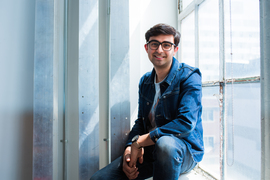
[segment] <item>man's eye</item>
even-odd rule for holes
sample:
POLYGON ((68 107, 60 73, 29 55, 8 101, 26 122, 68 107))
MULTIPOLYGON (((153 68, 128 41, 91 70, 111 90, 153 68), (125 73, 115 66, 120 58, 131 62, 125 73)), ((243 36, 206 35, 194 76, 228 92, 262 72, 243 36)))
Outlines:
POLYGON ((171 47, 171 44, 166 43, 162 45, 164 46, 163 47, 167 48, 171 47))
POLYGON ((151 46, 159 46, 159 43, 151 43, 151 46))

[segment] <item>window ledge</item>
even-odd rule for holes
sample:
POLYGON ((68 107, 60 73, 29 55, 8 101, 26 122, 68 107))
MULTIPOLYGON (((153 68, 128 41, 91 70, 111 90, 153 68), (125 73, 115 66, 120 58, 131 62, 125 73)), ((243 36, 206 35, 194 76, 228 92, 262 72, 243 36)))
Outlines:
POLYGON ((199 174, 194 170, 190 171, 189 173, 180 175, 179 179, 177 180, 209 180, 208 178, 203 176, 204 175, 199 174))
MULTIPOLYGON (((199 174, 196 170, 193 170, 188 173, 180 175, 179 179, 177 180, 213 180, 214 178, 204 176, 204 175, 199 174)), ((152 178, 148 178, 150 179, 146 179, 148 180, 152 180, 152 178)))

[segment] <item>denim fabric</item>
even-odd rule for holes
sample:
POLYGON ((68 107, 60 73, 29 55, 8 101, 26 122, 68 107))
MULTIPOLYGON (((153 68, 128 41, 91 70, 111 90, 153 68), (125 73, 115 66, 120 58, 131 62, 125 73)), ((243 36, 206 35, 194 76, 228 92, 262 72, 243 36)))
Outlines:
MULTIPOLYGON (((174 136, 162 136, 158 140, 154 146, 146 147, 145 148, 144 162, 141 164, 137 163, 139 174, 136 180, 141 180, 146 179, 153 176, 153 180, 178 180, 180 174, 189 172, 195 167, 197 163, 193 161, 193 159, 184 141, 174 136)), ((110 164, 104 168, 100 170, 93 175, 90 180, 128 180, 128 179, 122 170, 122 157, 120 157, 114 161, 110 164)))
MULTIPOLYGON (((168 75, 165 80, 160 84, 161 96, 159 102, 156 108, 155 117, 157 128, 149 133, 151 138, 155 143, 161 137, 171 135, 183 140, 187 146, 195 162, 201 161, 204 153, 202 120, 201 119, 202 108, 201 99, 202 95, 201 74, 198 68, 194 68, 183 63, 179 63, 174 57, 173 59, 172 66, 168 75)), ((131 144, 131 139, 136 135, 142 135, 148 133, 149 122, 148 116, 152 106, 155 94, 154 78, 156 74, 154 68, 153 71, 145 74, 141 79, 139 85, 139 107, 138 118, 135 122, 135 124, 130 132, 128 140, 126 144, 127 146, 131 144)))

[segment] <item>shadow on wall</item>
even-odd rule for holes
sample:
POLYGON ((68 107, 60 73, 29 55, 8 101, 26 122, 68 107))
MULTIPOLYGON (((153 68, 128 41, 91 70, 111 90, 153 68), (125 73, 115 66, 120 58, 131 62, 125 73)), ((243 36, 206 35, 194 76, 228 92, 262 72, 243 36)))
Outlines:
POLYGON ((20 159, 21 164, 18 166, 21 166, 17 169, 20 169, 20 175, 17 177, 21 177, 21 179, 32 179, 32 174, 33 148, 33 112, 29 112, 22 115, 20 120, 22 129, 21 136, 21 144, 22 148, 20 152, 21 152, 21 157, 20 155, 21 161, 20 159))
POLYGON ((130 131, 130 101, 125 101, 115 104, 111 109, 111 154, 111 158, 112 162, 114 160, 123 154, 125 145, 130 131))
POLYGON ((33 115, 31 111, 22 113, 16 113, 15 109, 13 113, 9 112, 1 112, 0 117, 0 140, 1 144, 0 157, 0 169, 1 179, 32 179, 32 159, 33 152, 32 148, 33 142, 33 115))

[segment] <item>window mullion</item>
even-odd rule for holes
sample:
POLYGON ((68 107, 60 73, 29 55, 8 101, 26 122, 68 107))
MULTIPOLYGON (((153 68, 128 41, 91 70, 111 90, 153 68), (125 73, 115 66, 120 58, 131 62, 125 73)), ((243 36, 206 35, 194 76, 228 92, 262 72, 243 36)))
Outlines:
POLYGON ((225 134, 225 112, 225 95, 225 84, 223 83, 225 79, 226 66, 225 59, 225 55, 224 32, 224 0, 219 0, 219 72, 220 98, 220 147, 220 178, 221 180, 225 179, 225 164, 224 159, 225 161, 225 155, 224 151, 226 147, 225 138, 224 140, 225 134))

